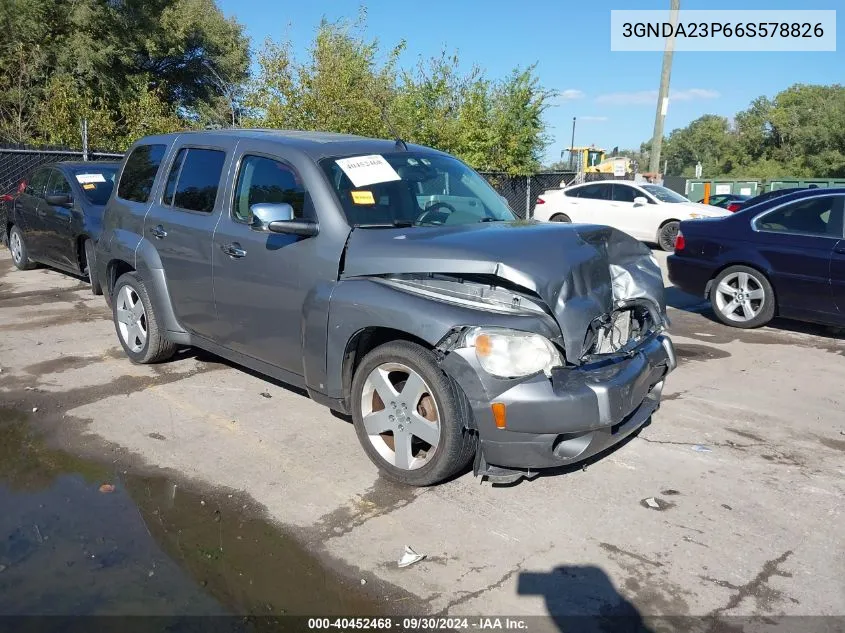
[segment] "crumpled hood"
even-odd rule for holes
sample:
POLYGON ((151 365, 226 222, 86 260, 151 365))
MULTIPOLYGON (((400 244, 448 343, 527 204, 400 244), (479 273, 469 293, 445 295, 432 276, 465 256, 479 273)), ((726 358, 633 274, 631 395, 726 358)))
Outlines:
POLYGON ((643 299, 651 302, 663 317, 665 313, 664 289, 660 268, 646 246, 623 232, 606 226, 528 222, 498 223, 472 225, 386 229, 354 229, 349 236, 342 278, 418 273, 493 275, 536 294, 548 305, 560 326, 567 358, 576 359, 581 357, 586 336, 593 319, 612 312, 617 301, 643 299))

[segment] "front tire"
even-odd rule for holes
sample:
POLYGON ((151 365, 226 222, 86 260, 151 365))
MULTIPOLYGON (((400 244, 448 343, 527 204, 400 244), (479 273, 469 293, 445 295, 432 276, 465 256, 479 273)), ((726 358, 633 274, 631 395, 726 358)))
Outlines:
POLYGON ((432 352, 417 344, 406 341, 394 341, 375 348, 365 356, 356 370, 352 384, 352 411, 354 424, 358 438, 367 455, 385 476, 400 483, 415 486, 427 486, 438 483, 458 473, 468 465, 476 450, 476 437, 469 427, 471 414, 466 396, 458 385, 440 369, 432 352))
POLYGON ((125 352, 132 362, 139 364, 149 364, 163 361, 175 354, 176 346, 165 338, 156 317, 155 311, 144 283, 135 272, 123 274, 116 282, 113 293, 112 301, 113 319, 118 337, 125 352))
POLYGON ((670 221, 661 226, 658 232, 657 239, 658 244, 663 251, 674 251, 674 244, 680 228, 680 223, 677 221, 670 221))
POLYGON ((96 255, 94 243, 91 239, 87 239, 84 244, 84 248, 86 267, 86 273, 88 277, 92 292, 95 295, 102 295, 103 293, 102 287, 97 276, 96 255))
POLYGON ((28 258, 28 251, 21 231, 16 225, 12 225, 9 235, 9 247, 12 257, 14 265, 20 270, 28 270, 34 268, 35 264, 28 258))
POLYGON ((718 319, 724 324, 739 328, 748 329, 763 326, 773 319, 776 311, 776 301, 773 289, 765 275, 751 267, 737 265, 725 269, 713 281, 710 291, 711 305, 718 319))

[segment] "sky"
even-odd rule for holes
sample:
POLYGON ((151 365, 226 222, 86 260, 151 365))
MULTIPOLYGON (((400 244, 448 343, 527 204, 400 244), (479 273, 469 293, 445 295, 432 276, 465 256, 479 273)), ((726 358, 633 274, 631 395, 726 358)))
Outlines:
MULTIPOLYGON (((378 39, 385 52, 403 38, 408 43, 400 63, 409 66, 444 50, 457 52, 463 66, 479 65, 490 78, 504 77, 515 67, 536 64, 536 72, 543 86, 559 93, 545 114, 551 141, 544 158, 547 164, 559 159, 562 150, 570 145, 572 118, 577 116, 575 144, 603 147, 637 148, 652 136, 663 52, 610 52, 610 9, 667 9, 670 0, 610 0, 606 2, 543 0, 516 2, 512 0, 319 0, 217 0, 223 12, 244 24, 255 49, 268 37, 291 41, 296 54, 303 57, 321 19, 355 18, 363 3, 367 11, 367 36, 378 39)), ((828 84, 845 82, 845 11, 838 11, 836 52, 675 52, 672 70, 670 100, 665 126, 666 134, 707 113, 731 116, 762 95, 771 97, 794 83, 828 84)), ((681 0, 681 9, 844 9, 844 0, 807 0, 799 4, 793 0, 681 0)))

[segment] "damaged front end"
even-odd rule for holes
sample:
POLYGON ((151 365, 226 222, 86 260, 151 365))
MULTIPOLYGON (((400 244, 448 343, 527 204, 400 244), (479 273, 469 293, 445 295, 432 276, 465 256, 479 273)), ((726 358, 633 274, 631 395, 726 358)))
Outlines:
MULTIPOLYGON (((667 323, 660 268, 649 250, 631 237, 608 227, 567 225, 525 224, 493 227, 366 232, 352 231, 344 278, 361 278, 426 300, 427 310, 473 316, 454 323, 435 345, 441 356, 441 367, 461 386, 469 402, 480 441, 474 472, 502 482, 536 474, 537 469, 569 464, 599 453, 642 427, 658 407, 663 381, 676 364, 672 343, 664 333, 667 323), (551 322, 557 327, 540 330, 531 324, 551 322)), ((426 314, 417 314, 416 319, 431 318, 426 314)))

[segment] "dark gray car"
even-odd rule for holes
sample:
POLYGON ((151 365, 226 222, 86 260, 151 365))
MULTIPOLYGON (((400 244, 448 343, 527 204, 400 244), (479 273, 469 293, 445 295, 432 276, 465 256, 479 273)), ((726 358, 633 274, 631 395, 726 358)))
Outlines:
POLYGON ((95 271, 95 243, 99 237, 105 205, 111 195, 119 163, 107 162, 78 162, 66 161, 40 167, 27 176, 18 193, 8 205, 9 211, 2 226, 4 240, 9 246, 14 264, 20 269, 27 269, 40 262, 71 273, 88 277, 95 295, 101 293, 95 271))
POLYGON ((175 134, 144 138, 131 148, 108 206, 97 254, 99 276, 112 307, 119 340, 133 362, 150 363, 167 359, 178 345, 194 345, 307 391, 313 399, 353 418, 362 447, 383 473, 406 484, 429 485, 457 474, 474 459, 474 473, 505 481, 584 459, 620 441, 646 423, 658 406, 665 377, 676 365, 672 344, 666 335, 662 275, 648 248, 610 227, 520 222, 482 178, 454 157, 428 148, 398 142, 324 133, 239 130, 175 134))

